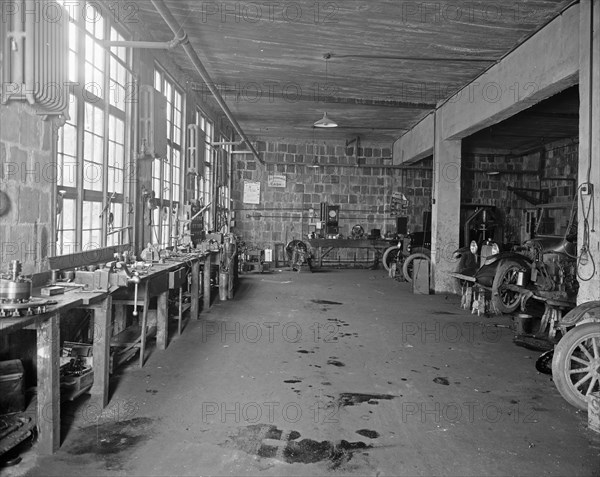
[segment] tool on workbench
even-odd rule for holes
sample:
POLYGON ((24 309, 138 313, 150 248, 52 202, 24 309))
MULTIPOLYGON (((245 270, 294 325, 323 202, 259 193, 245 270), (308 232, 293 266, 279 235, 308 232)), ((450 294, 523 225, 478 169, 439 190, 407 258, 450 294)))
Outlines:
POLYGON ((28 316, 45 313, 47 305, 52 304, 47 300, 35 299, 31 297, 31 293, 32 287, 30 278, 23 276, 21 264, 18 260, 14 260, 9 263, 8 272, 0 275, 0 318, 11 317, 19 317, 28 316))

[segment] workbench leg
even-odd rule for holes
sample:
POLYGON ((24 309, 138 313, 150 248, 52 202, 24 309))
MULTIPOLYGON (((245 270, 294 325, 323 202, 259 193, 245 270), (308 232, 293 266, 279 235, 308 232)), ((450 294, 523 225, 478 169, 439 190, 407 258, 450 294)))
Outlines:
POLYGON ((182 331, 182 317, 183 297, 183 287, 179 287, 179 303, 178 324, 178 335, 181 335, 182 331))
POLYGON ((145 350, 147 329, 147 319, 149 304, 149 287, 147 284, 144 288, 143 297, 143 307, 141 327, 140 355, 139 360, 139 364, 140 368, 143 367, 145 355, 145 350))
POLYGON ((211 275, 212 257, 212 253, 206 256, 204 264, 203 283, 203 311, 208 312, 210 307, 211 297, 211 290, 210 281, 211 275))
MULTIPOLYGON (((193 263, 191 272, 192 276, 191 287, 191 296, 190 319, 195 320, 199 319, 199 311, 200 289, 200 263, 201 262, 197 261, 193 263)), ((180 307, 181 310, 181 304, 180 307)))
POLYGON ((112 298, 109 294, 102 303, 91 307, 94 313, 93 361, 94 375, 94 382, 90 393, 101 400, 103 408, 107 406, 109 398, 109 379, 110 357, 110 342, 112 334, 112 327, 111 323, 112 315, 112 298))
POLYGON ((115 335, 116 335, 123 331, 127 326, 127 305, 115 305, 114 327, 114 331, 115 335))
POLYGON ((161 350, 165 350, 167 345, 168 335, 168 299, 169 291, 167 290, 159 295, 157 301, 157 348, 161 350))
POLYGON ((59 359, 60 338, 59 331, 59 314, 54 314, 48 319, 39 324, 37 330, 37 404, 39 439, 39 455, 52 455, 60 446, 60 381, 59 370, 60 366, 59 359))

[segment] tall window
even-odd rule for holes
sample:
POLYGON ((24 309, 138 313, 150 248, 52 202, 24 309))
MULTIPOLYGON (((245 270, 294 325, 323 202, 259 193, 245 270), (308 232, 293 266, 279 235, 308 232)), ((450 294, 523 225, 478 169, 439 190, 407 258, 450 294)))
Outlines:
POLYGON ((178 231, 173 229, 182 199, 182 151, 183 95, 179 87, 160 68, 155 69, 154 87, 167 98, 167 157, 154 159, 152 169, 153 188, 156 197, 160 200, 161 206, 154 211, 152 225, 156 242, 163 247, 170 246, 178 231))
POLYGON ((63 205, 57 224, 57 254, 61 255, 111 245, 130 242, 129 217, 125 215, 126 179, 128 158, 126 152, 130 112, 130 102, 127 93, 131 93, 131 71, 128 51, 124 48, 105 48, 101 42, 106 39, 119 40, 125 39, 96 6, 95 2, 71 2, 63 14, 71 13, 68 34, 69 53, 68 76, 72 84, 70 92, 69 118, 59 132, 57 163, 59 172, 58 187, 63 205))
MULTIPOLYGON (((228 232, 229 228, 230 202, 230 189, 229 184, 231 172, 231 157, 232 145, 228 144, 223 144, 219 149, 217 168, 217 197, 216 220, 215 228, 219 231, 224 232, 228 232)), ((226 143, 232 140, 225 136, 221 136, 221 142, 226 143)))
MULTIPOLYGON (((197 110, 196 117, 196 122, 205 134, 205 161, 204 165, 200 164, 199 167, 204 167, 204 173, 200 185, 200 194, 199 198, 203 207, 212 201, 214 178, 213 180, 214 161, 215 153, 212 144, 214 140, 214 124, 199 110, 197 110)), ((204 214, 204 224, 205 230, 212 230, 211 206, 204 214)))

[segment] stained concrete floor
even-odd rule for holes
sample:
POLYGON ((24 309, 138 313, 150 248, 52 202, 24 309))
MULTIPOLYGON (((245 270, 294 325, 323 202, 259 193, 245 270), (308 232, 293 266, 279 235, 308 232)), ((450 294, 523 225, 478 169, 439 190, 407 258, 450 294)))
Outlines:
POLYGON ((390 280, 383 271, 359 270, 333 271, 318 273, 281 272, 243 275, 235 300, 217 303, 198 321, 188 323, 181 337, 173 337, 166 352, 152 349, 143 370, 134 361, 115 376, 111 404, 102 411, 86 397, 63 410, 63 447, 52 457, 36 458, 34 452, 27 452, 21 465, 3 470, 6 475, 120 476, 125 475, 233 475, 237 476, 338 475, 478 475, 600 475, 600 436, 586 428, 587 415, 569 406, 556 391, 550 376, 538 373, 534 365, 539 353, 514 345, 509 317, 479 317, 461 310, 457 296, 414 296, 408 284, 390 280))

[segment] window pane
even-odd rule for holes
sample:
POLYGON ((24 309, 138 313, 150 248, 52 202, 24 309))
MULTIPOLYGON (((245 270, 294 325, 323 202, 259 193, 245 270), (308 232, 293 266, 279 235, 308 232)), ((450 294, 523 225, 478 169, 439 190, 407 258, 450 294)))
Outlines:
POLYGON ((62 225, 61 229, 70 230, 75 230, 75 219, 76 221, 75 212, 75 200, 69 199, 63 199, 63 207, 61 215, 62 225))

